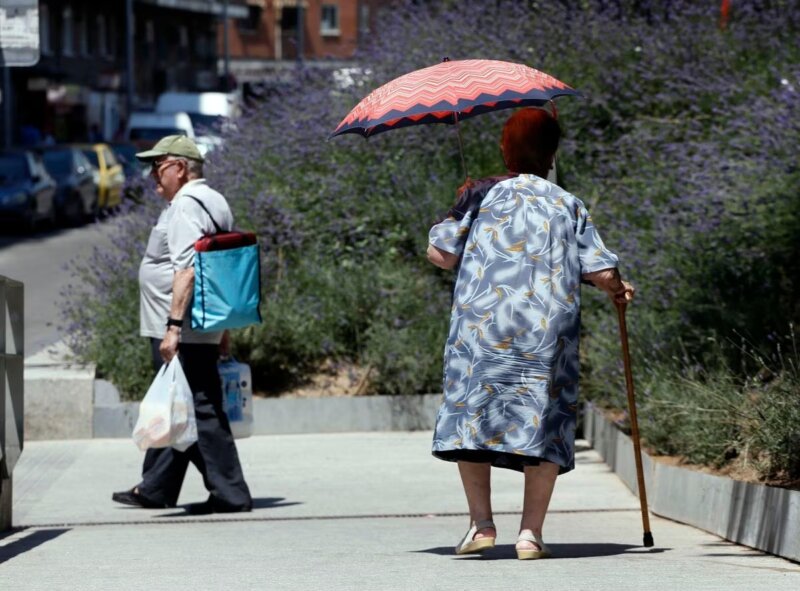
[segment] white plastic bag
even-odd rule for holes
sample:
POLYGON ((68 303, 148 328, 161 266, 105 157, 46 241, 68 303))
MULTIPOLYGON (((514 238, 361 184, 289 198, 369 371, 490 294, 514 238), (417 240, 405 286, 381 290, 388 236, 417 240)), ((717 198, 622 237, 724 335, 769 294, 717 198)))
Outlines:
POLYGON ((172 447, 180 451, 184 451, 197 441, 197 428, 192 394, 177 355, 170 362, 161 368, 140 405, 139 416, 133 431, 133 439, 138 448, 143 451, 149 448, 161 448, 172 447))

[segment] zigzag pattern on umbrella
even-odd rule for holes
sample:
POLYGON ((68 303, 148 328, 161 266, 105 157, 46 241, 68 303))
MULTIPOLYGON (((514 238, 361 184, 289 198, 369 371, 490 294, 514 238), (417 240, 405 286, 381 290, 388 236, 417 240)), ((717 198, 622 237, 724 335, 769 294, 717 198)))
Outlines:
POLYGON ((454 124, 456 120, 454 113, 458 114, 459 121, 488 112, 510 108, 529 106, 541 106, 557 96, 577 93, 574 91, 565 89, 552 92, 543 91, 540 98, 532 97, 530 92, 524 97, 520 97, 518 93, 504 93, 499 96, 482 95, 468 105, 454 109, 448 104, 441 104, 430 107, 420 106, 404 113, 394 110, 386 114, 380 120, 368 119, 364 121, 358 120, 348 123, 342 122, 330 137, 347 133, 356 133, 366 136, 372 136, 390 130, 418 124, 439 123, 454 124))
MULTIPOLYGON (((541 104, 559 95, 577 93, 564 83, 544 73, 520 64, 490 60, 464 60, 445 62, 404 75, 378 88, 359 103, 336 128, 333 135, 349 132, 354 127, 370 128, 376 125, 382 125, 401 117, 453 111, 469 114, 470 110, 480 105, 519 100, 533 101, 524 104, 541 104)), ((370 129, 362 133, 371 135, 376 132, 370 129)), ((510 104, 499 108, 506 108, 516 105, 510 104)))
POLYGON ((506 91, 525 93, 538 90, 561 89, 570 88, 555 78, 526 66, 487 60, 467 60, 459 62, 447 62, 402 76, 377 89, 360 102, 351 114, 360 119, 368 113, 371 118, 378 119, 390 110, 404 110, 420 104, 430 106, 443 101, 455 106, 459 99, 475 99, 481 95, 490 95, 506 91))

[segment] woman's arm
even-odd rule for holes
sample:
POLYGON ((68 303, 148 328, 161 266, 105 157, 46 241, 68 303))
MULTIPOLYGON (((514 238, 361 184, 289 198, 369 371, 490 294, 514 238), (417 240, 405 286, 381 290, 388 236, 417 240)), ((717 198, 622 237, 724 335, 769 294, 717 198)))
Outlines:
POLYGON ((634 287, 629 283, 623 281, 617 268, 609 268, 590 273, 582 274, 582 280, 606 292, 615 303, 627 303, 633 300, 635 292, 634 287))
POLYGON ((429 245, 427 251, 427 258, 431 263, 440 268, 448 270, 453 268, 457 265, 459 258, 458 256, 438 248, 432 245, 429 245))

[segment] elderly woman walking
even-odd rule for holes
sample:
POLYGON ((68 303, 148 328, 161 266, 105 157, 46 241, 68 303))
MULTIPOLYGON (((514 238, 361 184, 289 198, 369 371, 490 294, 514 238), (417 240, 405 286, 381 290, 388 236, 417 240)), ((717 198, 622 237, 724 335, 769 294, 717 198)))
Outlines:
POLYGON ((605 248, 582 201, 545 179, 552 166, 561 133, 557 121, 545 110, 526 107, 513 114, 503 128, 501 148, 509 175, 481 180, 464 190, 447 218, 430 229, 429 261, 444 269, 458 268, 444 362, 444 400, 437 418, 433 443, 433 456, 457 463, 468 503, 471 522, 469 530, 456 548, 456 554, 478 553, 495 545, 496 532, 490 500, 490 471, 492 466, 524 472, 524 503, 516 550, 519 559, 545 558, 551 554, 542 537, 542 527, 557 476, 573 469, 579 369, 580 282, 596 285, 617 302, 628 302, 633 298, 634 288, 619 277, 617 256, 605 248))

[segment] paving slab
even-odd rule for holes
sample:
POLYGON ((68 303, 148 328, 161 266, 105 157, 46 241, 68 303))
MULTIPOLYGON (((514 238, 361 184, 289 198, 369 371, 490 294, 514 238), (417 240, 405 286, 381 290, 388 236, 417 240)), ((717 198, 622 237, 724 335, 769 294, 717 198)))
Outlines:
MULTIPOLYGON (((455 464, 434 459, 430 454, 431 436, 430 432, 368 433, 259 436, 237 440, 241 463, 257 507, 268 507, 271 516, 280 517, 438 513, 463 513, 465 504, 455 464)), ((174 509, 153 512, 129 509, 110 502, 111 491, 128 489, 138 482, 143 454, 127 439, 29 442, 15 470, 14 525, 50 525, 180 518, 174 509)), ((564 510, 611 509, 637 509, 637 501, 615 475, 585 444, 577 460, 579 468, 559 479, 551 508, 564 510)), ((519 473, 496 469, 493 479, 495 510, 520 512, 523 480, 519 473)), ((190 466, 178 504, 202 501, 207 495, 197 471, 190 466)))
MULTIPOLYGON (((581 446, 576 471, 559 478, 544 535, 556 554, 555 560, 517 561, 513 549, 521 505, 522 475, 495 470, 493 497, 499 534, 498 547, 482 557, 454 557, 452 548, 468 525, 456 466, 430 457, 431 433, 373 433, 263 436, 238 441, 244 470, 256 501, 256 510, 248 514, 190 517, 180 509, 153 511, 128 508, 111 503, 110 492, 134 485, 142 456, 128 440, 97 440, 29 443, 15 471, 14 521, 20 528, 0 540, 0 579, 3 589, 150 589, 226 589, 427 590, 472 588, 505 589, 540 587, 550 589, 779 590, 800 588, 800 565, 726 542, 713 535, 657 517, 650 520, 657 546, 644 549, 638 501, 592 450, 581 446)), ((199 501, 206 497, 199 478, 190 466, 180 503, 199 501)))

